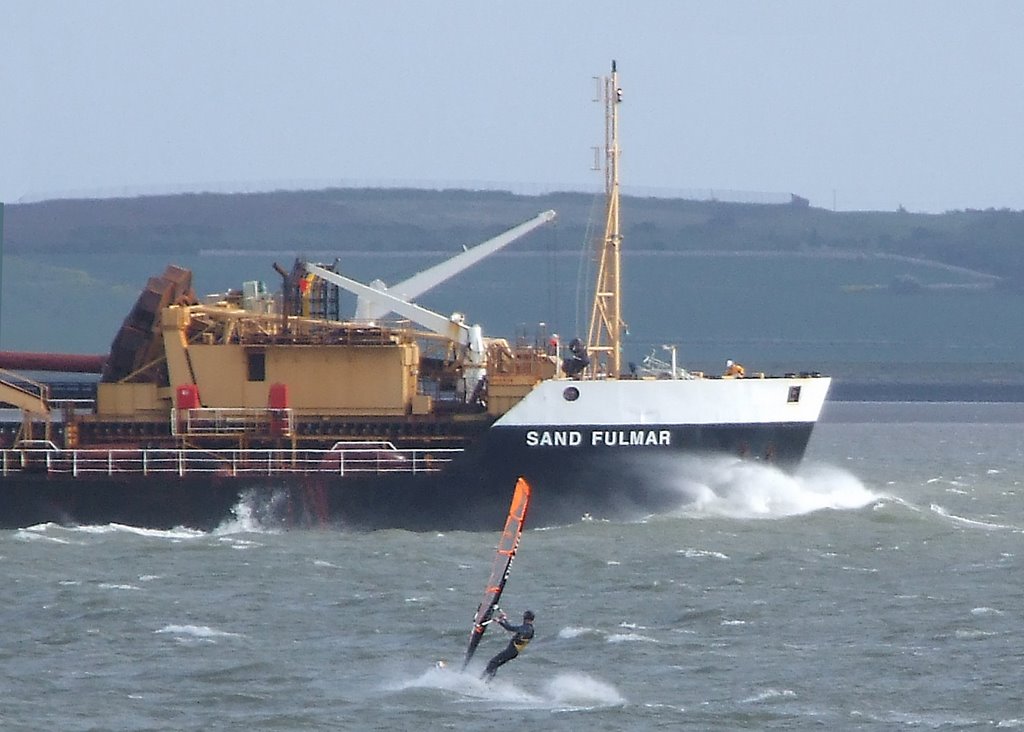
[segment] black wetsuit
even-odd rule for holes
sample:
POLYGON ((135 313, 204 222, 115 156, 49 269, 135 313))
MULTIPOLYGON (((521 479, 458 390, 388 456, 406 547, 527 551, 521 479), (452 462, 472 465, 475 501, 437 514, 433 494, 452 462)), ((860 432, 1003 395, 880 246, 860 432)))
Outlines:
POLYGON ((513 625, 504 620, 496 621, 504 628, 514 634, 507 647, 491 659, 482 675, 489 680, 494 677, 498 667, 515 658, 527 645, 534 636, 534 627, 532 621, 526 621, 521 625, 513 625))

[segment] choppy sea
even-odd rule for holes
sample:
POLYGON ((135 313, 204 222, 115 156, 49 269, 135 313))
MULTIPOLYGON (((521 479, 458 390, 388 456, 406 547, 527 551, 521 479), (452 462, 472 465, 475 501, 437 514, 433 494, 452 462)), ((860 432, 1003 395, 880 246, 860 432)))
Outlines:
POLYGON ((113 525, 72 528, 44 525, 0 533, 0 569, 5 585, 0 602, 0 729, 17 730, 759 729, 943 730, 1024 728, 1024 485, 1024 404, 829 403, 798 473, 728 460, 678 461, 665 474, 680 489, 680 510, 631 523, 588 520, 525 534, 502 605, 511 614, 534 609, 538 638, 488 686, 477 679, 482 666, 508 639, 500 629, 489 630, 467 672, 460 671, 470 623, 489 571, 500 526, 492 533, 345 532, 326 530, 268 531, 241 516, 213 532, 148 531, 113 525))

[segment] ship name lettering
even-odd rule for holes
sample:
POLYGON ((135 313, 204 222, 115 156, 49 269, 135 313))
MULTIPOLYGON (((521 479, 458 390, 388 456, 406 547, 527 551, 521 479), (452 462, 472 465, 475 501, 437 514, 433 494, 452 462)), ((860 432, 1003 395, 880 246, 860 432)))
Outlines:
POLYGON ((575 447, 582 444, 582 433, 575 430, 545 430, 541 431, 531 430, 526 433, 526 445, 530 447, 545 446, 560 446, 575 447))
POLYGON ((591 445, 596 446, 606 446, 610 447, 623 446, 671 446, 671 430, 594 430, 591 435, 591 445))

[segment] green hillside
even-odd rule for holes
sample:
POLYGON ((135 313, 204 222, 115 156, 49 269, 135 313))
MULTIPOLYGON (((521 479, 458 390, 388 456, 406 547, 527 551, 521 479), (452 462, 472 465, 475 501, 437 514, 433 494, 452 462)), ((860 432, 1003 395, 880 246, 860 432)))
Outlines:
MULTIPOLYGON (((583 240, 588 226, 601 223, 600 201, 587 194, 572 193, 524 196, 501 192, 392 189, 333 189, 318 191, 233 195, 211 194, 144 197, 128 199, 55 201, 7 206, 6 251, 13 256, 41 252, 102 254, 196 253, 212 249, 335 251, 410 251, 441 250, 476 241, 547 208, 560 212, 560 246, 574 247, 583 240)), ((1024 212, 999 210, 949 212, 939 215, 899 212, 836 212, 812 208, 796 197, 792 205, 764 205, 626 197, 622 201, 624 231, 630 250, 681 251, 841 251, 918 257, 995 274, 1017 283, 1024 282, 1024 212)), ((522 251, 545 245, 537 239, 516 245, 522 251)))

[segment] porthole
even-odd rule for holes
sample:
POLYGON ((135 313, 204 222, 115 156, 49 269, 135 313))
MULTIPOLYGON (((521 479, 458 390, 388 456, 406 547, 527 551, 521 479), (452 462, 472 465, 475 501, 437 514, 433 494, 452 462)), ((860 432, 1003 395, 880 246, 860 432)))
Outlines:
POLYGON ((563 392, 563 398, 567 401, 571 402, 577 400, 580 395, 578 388, 571 386, 566 388, 563 392))

